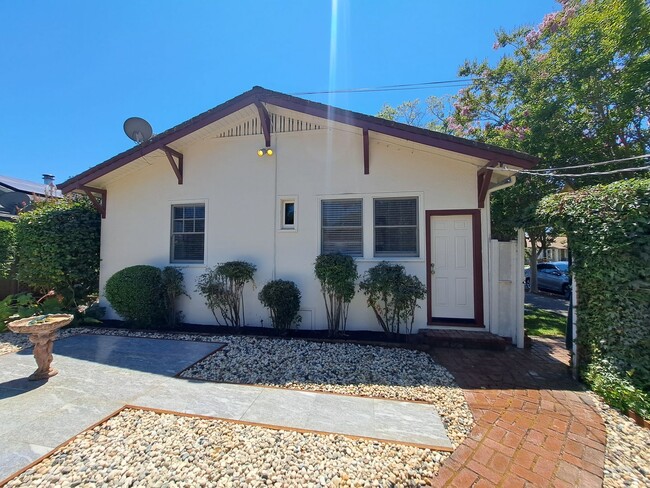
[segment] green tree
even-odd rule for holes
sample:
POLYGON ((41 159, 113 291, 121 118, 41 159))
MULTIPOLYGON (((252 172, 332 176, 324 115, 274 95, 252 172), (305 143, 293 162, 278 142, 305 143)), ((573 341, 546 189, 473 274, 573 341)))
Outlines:
MULTIPOLYGON (((574 166, 646 154, 650 148, 650 8, 644 0, 560 0, 560 10, 547 14, 538 26, 523 26, 511 32, 497 31, 494 49, 504 49, 505 54, 494 67, 486 61, 466 61, 459 70, 459 76, 473 78, 471 84, 454 95, 443 129, 448 133, 526 152, 542 159, 539 168, 574 166)), ((533 242, 545 244, 549 229, 536 217, 535 208, 543 196, 558 192, 567 184, 574 188, 624 178, 629 172, 606 176, 558 178, 520 174, 516 185, 492 195, 493 236, 512 239, 516 227, 523 227, 533 242)), ((575 169, 569 174, 613 170, 622 166, 617 165, 575 169)), ((626 161, 626 166, 643 165, 643 160, 626 161)), ((400 115, 384 106, 382 113, 400 115)))

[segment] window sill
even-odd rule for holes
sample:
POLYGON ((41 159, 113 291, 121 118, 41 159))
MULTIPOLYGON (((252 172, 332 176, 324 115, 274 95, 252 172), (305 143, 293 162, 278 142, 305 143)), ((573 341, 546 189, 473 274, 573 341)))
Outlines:
POLYGON ((368 262, 372 263, 376 262, 378 263, 383 261, 396 262, 417 262, 424 263, 425 259, 421 257, 411 257, 389 256, 384 257, 362 258, 355 258, 355 261, 360 262, 368 262))
POLYGON ((172 267, 183 268, 207 268, 207 265, 204 263, 172 263, 174 262, 167 264, 172 267))

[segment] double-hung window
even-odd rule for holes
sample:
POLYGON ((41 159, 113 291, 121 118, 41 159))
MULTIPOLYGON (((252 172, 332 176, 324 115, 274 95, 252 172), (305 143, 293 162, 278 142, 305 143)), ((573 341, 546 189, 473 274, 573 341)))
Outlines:
POLYGON ((335 199, 335 200, 321 200, 321 254, 340 253, 356 257, 363 257, 363 199, 335 199))
POLYGON ((171 253, 171 257, 170 261, 173 263, 204 263, 205 223, 205 204, 184 204, 182 205, 172 205, 171 253))
POLYGON ((407 198, 396 198, 374 199, 374 253, 375 257, 393 256, 398 257, 419 257, 418 240, 418 200, 416 196, 407 198))

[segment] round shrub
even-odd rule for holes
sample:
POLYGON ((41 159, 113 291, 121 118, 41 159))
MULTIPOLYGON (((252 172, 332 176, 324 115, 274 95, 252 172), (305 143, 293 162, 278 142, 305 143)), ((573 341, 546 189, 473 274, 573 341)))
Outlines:
POLYGON ((147 265, 137 265, 122 269, 109 278, 106 284, 105 294, 107 299, 113 308, 125 321, 130 322, 142 327, 151 327, 165 321, 165 301, 162 274, 159 268, 147 265))
POLYGON ((301 293, 296 285, 293 281, 279 280, 274 280, 267 283, 262 289, 258 295, 260 302, 269 309, 273 327, 280 330, 285 330, 290 328, 294 324, 298 324, 301 318, 298 314, 300 306, 301 293))

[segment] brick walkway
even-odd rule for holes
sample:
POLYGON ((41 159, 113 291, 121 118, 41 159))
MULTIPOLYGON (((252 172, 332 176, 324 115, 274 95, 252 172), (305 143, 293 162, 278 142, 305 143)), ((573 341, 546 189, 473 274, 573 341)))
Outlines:
POLYGON ((437 486, 462 487, 522 487, 527 486, 578 487, 601 487, 602 483, 606 436, 603 421, 593 408, 591 400, 568 375, 569 356, 562 340, 535 338, 532 349, 510 349, 504 352, 438 348, 432 353, 436 361, 448 368, 455 376, 465 395, 476 421, 471 434, 444 464, 436 481, 437 486))

